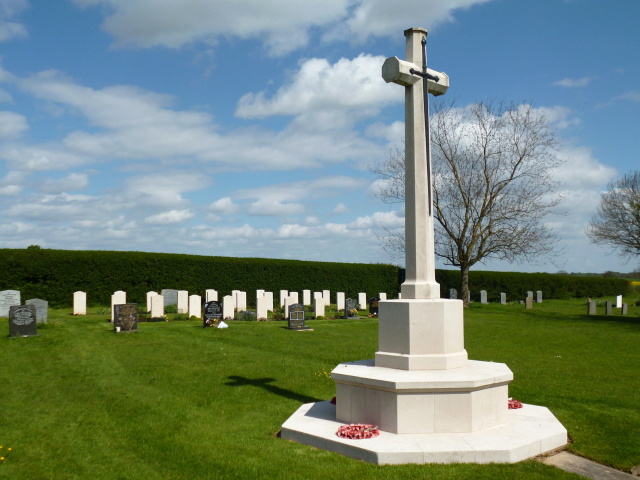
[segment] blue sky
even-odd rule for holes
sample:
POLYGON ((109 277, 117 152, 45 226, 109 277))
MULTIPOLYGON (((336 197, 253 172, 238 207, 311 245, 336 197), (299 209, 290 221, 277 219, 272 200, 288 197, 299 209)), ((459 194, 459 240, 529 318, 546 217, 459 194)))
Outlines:
POLYGON ((384 160, 390 150, 403 144, 403 91, 396 85, 386 85, 379 75, 383 60, 390 56, 404 57, 404 29, 415 26, 429 29, 429 67, 450 75, 449 95, 462 107, 478 101, 494 99, 528 103, 544 111, 561 141, 558 154, 566 163, 553 174, 562 182, 564 216, 552 215, 546 219, 559 236, 564 253, 552 262, 542 257, 537 264, 507 264, 491 260, 475 269, 594 272, 631 270, 639 266, 589 242, 583 231, 608 183, 640 167, 640 64, 638 60, 640 0, 559 0, 325 0, 321 2, 287 0, 0 0, 0 248, 22 248, 35 243, 47 248, 145 251, 367 263, 403 263, 384 252, 377 236, 404 223, 399 205, 387 205, 374 195, 378 185, 367 167, 384 160))

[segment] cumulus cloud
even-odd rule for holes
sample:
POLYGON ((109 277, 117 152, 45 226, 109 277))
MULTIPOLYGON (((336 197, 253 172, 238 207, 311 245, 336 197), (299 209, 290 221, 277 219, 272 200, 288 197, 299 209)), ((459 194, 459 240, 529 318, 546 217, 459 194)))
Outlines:
POLYGON ((47 179, 42 186, 41 191, 49 193, 58 193, 81 190, 85 188, 89 185, 88 175, 83 173, 72 173, 62 178, 56 179, 47 179))
POLYGON ((0 4, 0 42, 7 41, 16 38, 27 37, 28 33, 26 27, 21 23, 14 21, 16 17, 22 13, 29 5, 28 0, 3 0, 0 4))
POLYGON ((194 213, 187 209, 183 210, 173 210, 162 212, 158 214, 152 215, 145 218, 145 222, 149 224, 165 225, 181 223, 194 217, 194 213))
POLYGON ((27 119, 22 115, 8 111, 0 111, 0 139, 10 139, 18 137, 28 129, 27 119))
POLYGON ((225 197, 217 200, 211 203, 208 208, 212 212, 216 214, 223 215, 233 214, 239 211, 239 206, 233 202, 230 197, 225 197))

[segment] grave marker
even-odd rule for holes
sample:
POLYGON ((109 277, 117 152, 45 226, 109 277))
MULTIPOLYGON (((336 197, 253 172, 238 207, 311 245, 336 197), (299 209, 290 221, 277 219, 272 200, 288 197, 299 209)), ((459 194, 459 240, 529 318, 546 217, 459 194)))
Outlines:
POLYGON ((536 303, 542 303, 542 291, 537 291, 536 294, 536 303))
POLYGON ((48 315, 48 301, 40 299, 30 299, 25 301, 25 305, 34 305, 36 310, 36 320, 37 324, 47 323, 48 315))
POLYGON ((9 319, 9 337, 16 337, 37 336, 36 309, 34 305, 15 305, 9 307, 9 311, 8 315, 9 319))
POLYGON ((316 318, 325 316, 325 306, 324 297, 320 296, 314 299, 314 315, 316 318))
POLYGON ((233 319, 235 315, 234 306, 234 301, 232 295, 228 295, 223 297, 223 320, 229 319, 233 319))
POLYGON ((616 295, 616 308, 622 308, 623 298, 623 296, 622 295, 618 295, 617 297, 616 295))
POLYGON ((174 289, 162 289, 161 292, 162 297, 163 295, 164 301, 164 306, 171 305, 176 305, 177 307, 178 299, 178 290, 174 289))
POLYGON ((189 295, 189 303, 188 314, 189 318, 194 317, 198 318, 198 319, 202 318, 202 299, 200 295, 189 295))
POLYGON ((151 300, 153 296, 157 296, 158 294, 158 292, 152 291, 148 291, 146 295, 146 311, 149 312, 151 311, 151 300))
POLYGON ((590 315, 595 315, 597 314, 596 307, 596 302, 591 300, 588 300, 587 303, 587 314, 590 315))
POLYGON ((450 288, 449 291, 449 299, 457 299, 457 289, 455 288, 450 288))
POLYGON ((481 304, 487 304, 487 294, 486 290, 481 290, 480 293, 480 300, 481 304))
POLYGON ((525 308, 528 309, 532 309, 533 307, 533 297, 531 297, 527 296, 525 300, 525 308))
POLYGON ((303 302, 301 302, 305 305, 311 305, 311 294, 310 290, 303 290, 303 302))
POLYGON ((343 292, 337 292, 336 295, 336 310, 343 310, 345 307, 345 293, 343 292))
POLYGON ((607 315, 611 315, 612 313, 612 302, 607 300, 605 303, 605 314, 607 315))
POLYGON ((345 301, 344 318, 348 319, 352 319, 359 318, 357 310, 357 303, 356 299, 351 298, 347 298, 345 301))
POLYGON ((310 330, 305 324, 305 316, 304 305, 298 303, 289 305, 288 327, 286 328, 293 330, 310 330))
POLYGON ((216 301, 209 301, 204 304, 203 309, 203 327, 217 327, 222 319, 223 315, 223 309, 222 302, 216 301))
POLYGON ((206 302, 213 301, 218 301, 218 292, 214 289, 206 289, 205 292, 205 298, 206 302))
POLYGON ((627 303, 622 303, 621 306, 621 315, 627 315, 628 311, 628 307, 627 303))
POLYGON ((367 300, 366 293, 361 292, 361 293, 358 294, 358 300, 359 310, 365 310, 367 307, 367 300))
POLYGON ((20 291, 14 290, 5 290, 0 292, 0 317, 9 317, 9 310, 11 306, 19 306, 21 302, 20 297, 20 291))
POLYGON ((126 292, 122 291, 116 291, 111 297, 111 318, 110 320, 112 324, 114 322, 115 314, 115 305, 126 304, 126 292))
POLYGON ((500 295, 501 300, 500 300, 502 305, 506 305, 507 301, 506 300, 506 293, 502 292, 500 295))
POLYGON ((369 300, 369 314, 377 317, 379 312, 379 304, 380 298, 378 297, 371 297, 369 300))
POLYGON ((184 290, 179 290, 177 293, 177 314, 187 314, 189 309, 189 296, 188 291, 184 290))
POLYGON ((137 311, 137 304, 133 303, 126 303, 124 304, 118 304, 114 305, 115 314, 114 315, 114 332, 119 327, 121 331, 131 332, 132 331, 137 331, 138 314, 137 311))
POLYGON ((86 292, 78 291, 73 293, 73 315, 86 315, 86 292))
POLYGON ((268 320, 268 299, 264 296, 260 296, 262 297, 257 297, 256 302, 256 314, 257 320, 268 320))
POLYGON ((165 301, 163 295, 156 295, 151 297, 150 318, 165 318, 164 306, 165 308, 165 301))

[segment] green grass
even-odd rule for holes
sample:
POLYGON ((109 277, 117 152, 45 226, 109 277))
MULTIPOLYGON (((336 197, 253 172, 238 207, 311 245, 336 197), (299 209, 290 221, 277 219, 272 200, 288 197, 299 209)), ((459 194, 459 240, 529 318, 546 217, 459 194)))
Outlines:
MULTIPOLYGON (((0 479, 146 479, 286 478, 459 479, 566 479, 578 477, 530 460, 513 465, 434 465, 376 466, 276 438, 280 426, 302 403, 332 398, 335 386, 325 373, 341 362, 372 358, 377 347, 377 319, 308 321, 314 332, 294 332, 284 329, 285 322, 230 322, 229 329, 203 329, 200 322, 139 323, 139 333, 114 335, 104 315, 71 316, 68 310, 49 310, 49 324, 40 329, 38 338, 0 338, 0 445, 13 449, 0 464, 0 479)), ((640 463, 640 380, 638 354, 640 339, 640 308, 633 307, 628 317, 586 317, 586 308, 579 301, 548 301, 527 312, 521 305, 474 305, 466 311, 466 347, 472 359, 506 362, 516 375, 509 394, 523 402, 548 406, 569 431, 573 441, 570 451, 624 470, 640 463)), ((0 320, 0 332, 8 332, 7 320, 0 320)))

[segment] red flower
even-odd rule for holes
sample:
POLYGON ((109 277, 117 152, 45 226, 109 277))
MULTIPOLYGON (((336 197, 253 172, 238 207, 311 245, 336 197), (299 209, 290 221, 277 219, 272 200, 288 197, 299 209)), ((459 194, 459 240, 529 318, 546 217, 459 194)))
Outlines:
POLYGON ((366 439, 373 438, 379 435, 380 431, 375 426, 367 424, 352 424, 339 427, 336 435, 342 438, 353 439, 366 439))
POLYGON ((523 404, 519 401, 512 398, 509 398, 508 403, 508 408, 511 409, 515 409, 522 408, 523 406, 523 404))

